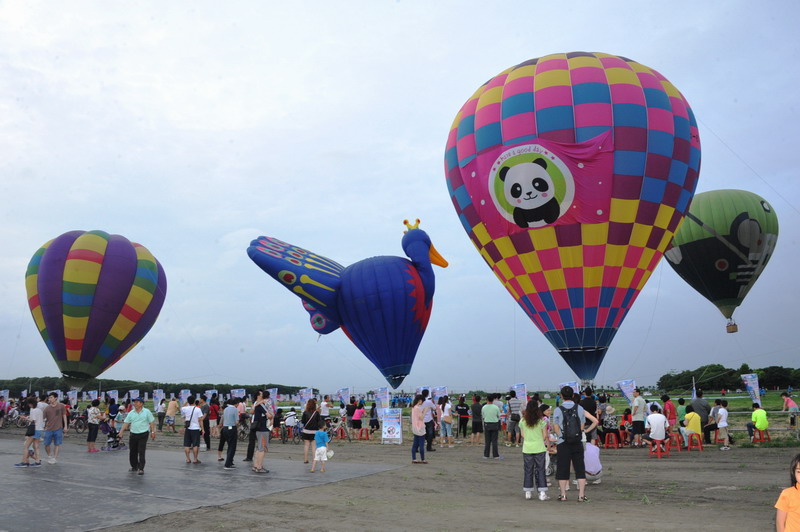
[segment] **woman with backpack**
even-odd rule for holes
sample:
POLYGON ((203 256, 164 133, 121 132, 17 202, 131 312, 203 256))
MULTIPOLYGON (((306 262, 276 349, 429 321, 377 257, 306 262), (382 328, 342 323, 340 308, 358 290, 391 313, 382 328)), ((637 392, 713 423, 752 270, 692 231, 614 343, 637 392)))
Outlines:
POLYGON ((586 474, 584 462, 584 448, 583 444, 584 434, 589 434, 597 427, 598 421, 595 416, 587 412, 573 401, 573 389, 569 386, 564 386, 561 390, 562 404, 554 411, 553 418, 554 431, 558 435, 557 446, 557 457, 556 478, 559 482, 560 492, 558 501, 567 501, 566 492, 569 480, 570 464, 574 470, 579 489, 578 502, 589 502, 585 496, 586 474), (586 426, 587 419, 592 423, 586 426))

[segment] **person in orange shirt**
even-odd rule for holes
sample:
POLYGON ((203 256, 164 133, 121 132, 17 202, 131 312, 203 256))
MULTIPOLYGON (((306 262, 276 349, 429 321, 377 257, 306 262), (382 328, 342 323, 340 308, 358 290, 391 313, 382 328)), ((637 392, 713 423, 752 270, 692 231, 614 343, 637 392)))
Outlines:
POLYGON ((791 487, 784 489, 775 505, 776 511, 776 528, 777 532, 800 532, 800 453, 794 457, 791 463, 790 470, 790 481, 791 487))

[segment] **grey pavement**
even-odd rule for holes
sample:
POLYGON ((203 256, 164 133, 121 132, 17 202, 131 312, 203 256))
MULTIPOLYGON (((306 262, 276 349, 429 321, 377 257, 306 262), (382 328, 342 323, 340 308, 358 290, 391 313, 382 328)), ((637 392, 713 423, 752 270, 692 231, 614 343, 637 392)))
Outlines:
POLYGON ((45 457, 41 467, 16 468, 12 465, 21 461, 22 437, 18 440, 0 439, 0 483, 3 493, 3 504, 0 508, 0 531, 89 530, 137 522, 153 516, 207 506, 216 506, 269 494, 326 484, 392 470, 400 466, 336 462, 334 457, 325 474, 308 472, 308 466, 299 460, 282 460, 267 458, 264 466, 271 471, 267 474, 255 474, 250 469, 250 463, 241 463, 241 456, 236 455, 236 470, 226 471, 216 459, 216 452, 200 452, 201 464, 186 464, 182 450, 148 448, 145 474, 141 476, 129 472, 128 450, 87 453, 84 445, 64 443, 58 463, 48 464, 45 457))

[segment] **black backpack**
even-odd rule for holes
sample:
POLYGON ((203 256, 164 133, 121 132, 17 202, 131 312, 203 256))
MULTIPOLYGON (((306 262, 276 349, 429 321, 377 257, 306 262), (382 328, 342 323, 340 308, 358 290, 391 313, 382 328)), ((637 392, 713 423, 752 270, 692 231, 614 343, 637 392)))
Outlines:
POLYGON ((581 432, 581 425, 577 410, 577 405, 576 405, 566 410, 563 405, 558 407, 561 411, 563 420, 561 430, 563 440, 567 443, 574 443, 582 441, 581 432))

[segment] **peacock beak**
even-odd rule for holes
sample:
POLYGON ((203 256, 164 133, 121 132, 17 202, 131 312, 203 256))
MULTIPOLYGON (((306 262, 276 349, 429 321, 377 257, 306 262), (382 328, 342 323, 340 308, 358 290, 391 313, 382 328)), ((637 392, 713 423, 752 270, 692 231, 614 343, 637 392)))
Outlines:
POLYGON ((439 253, 433 245, 431 244, 429 252, 430 262, 435 265, 446 268, 449 264, 439 253))

